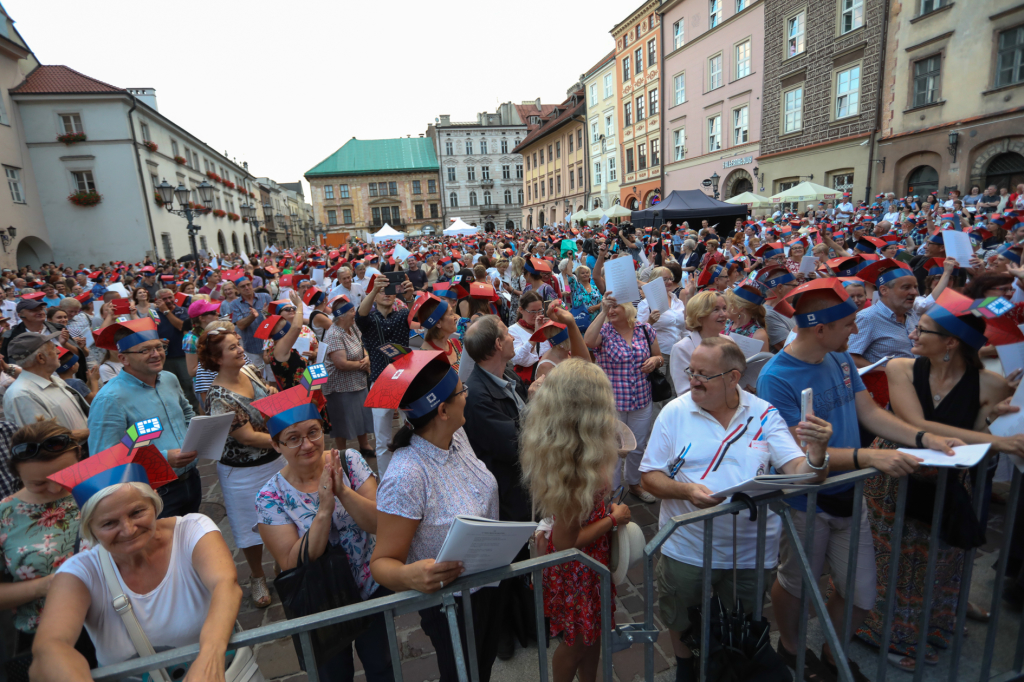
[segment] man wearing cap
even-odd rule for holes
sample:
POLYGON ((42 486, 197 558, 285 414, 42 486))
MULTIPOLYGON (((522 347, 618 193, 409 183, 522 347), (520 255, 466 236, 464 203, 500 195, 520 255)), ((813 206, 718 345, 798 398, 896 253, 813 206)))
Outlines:
POLYGON ((246 277, 241 277, 233 282, 240 295, 224 308, 224 312, 230 315, 240 334, 245 352, 250 362, 258 369, 262 371, 264 364, 262 353, 263 341, 255 337, 255 332, 265 318, 265 312, 271 300, 269 294, 261 293, 255 293, 251 281, 246 277))
POLYGON ((27 332, 34 332, 44 334, 60 334, 59 342, 66 347, 71 335, 65 331, 60 330, 57 326, 46 319, 47 305, 35 293, 35 298, 30 299, 22 298, 16 305, 16 312, 22 321, 12 328, 9 336, 4 338, 3 342, 0 346, 0 353, 9 359, 8 345, 18 336, 27 332))
POLYGON ((180 516, 198 511, 202 496, 201 483, 195 467, 196 452, 181 452, 188 425, 195 413, 186 399, 176 376, 164 369, 166 349, 151 317, 111 325, 97 334, 96 345, 117 352, 117 360, 123 364, 123 370, 101 388, 91 404, 89 427, 90 452, 100 452, 115 445, 124 435, 127 428, 140 421, 156 417, 163 427, 162 435, 153 442, 178 476, 177 480, 157 490, 165 502, 161 518, 180 516))
POLYGON ((60 333, 45 333, 26 332, 11 341, 5 354, 6 359, 21 366, 22 372, 4 394, 3 405, 6 418, 20 427, 36 423, 37 417, 54 420, 71 431, 75 440, 84 441, 89 435, 87 419, 88 407, 83 398, 55 374, 60 364, 57 348, 53 341, 59 337, 60 333))
MULTIPOLYGON (((794 298, 797 338, 765 365, 757 381, 757 395, 775 407, 793 433, 801 418, 801 392, 808 387, 813 390, 813 414, 830 423, 833 430, 828 449, 830 476, 846 471, 871 467, 897 478, 917 470, 919 459, 897 450, 860 448, 859 423, 870 427, 873 432, 893 442, 949 452, 959 441, 918 430, 877 405, 868 392, 847 349, 847 342, 857 330, 856 306, 837 278, 824 278, 803 284, 788 295, 794 298)), ((875 550, 868 530, 867 506, 862 504, 854 594, 846 594, 854 483, 828 488, 818 494, 811 572, 818 577, 828 556, 835 589, 828 602, 828 614, 842 641, 847 641, 875 604, 875 550), (852 632, 841 631, 846 598, 854 601, 852 632)), ((777 582, 772 588, 772 602, 781 635, 778 650, 791 667, 795 661, 800 612, 801 577, 800 558, 783 533, 777 582)), ((806 496, 786 499, 801 541, 806 525, 806 496)), ((807 651, 807 661, 820 680, 827 672, 813 652, 807 651)), ((827 647, 821 652, 826 664, 833 658, 827 647)))
POLYGON ((911 349, 913 345, 909 335, 917 325, 920 317, 913 309, 919 292, 917 279, 910 267, 890 258, 873 263, 858 272, 858 276, 864 281, 877 287, 879 298, 878 302, 861 310, 856 316, 857 330, 849 339, 849 351, 857 367, 865 367, 889 355, 905 358, 912 357, 911 349))

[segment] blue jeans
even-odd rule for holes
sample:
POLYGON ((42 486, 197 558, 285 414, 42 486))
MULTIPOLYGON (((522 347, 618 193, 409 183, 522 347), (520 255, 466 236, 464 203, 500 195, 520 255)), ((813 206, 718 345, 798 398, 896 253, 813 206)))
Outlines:
MULTIPOLYGON (((365 679, 369 682, 392 682, 393 676, 387 629, 384 614, 378 613, 370 618, 370 627, 353 642, 364 669, 365 679)), ((346 651, 336 656, 331 660, 319 666, 318 671, 321 682, 352 682, 355 672, 352 651, 350 646, 346 651)), ((372 599, 390 595, 393 592, 381 586, 368 598, 372 599)))
POLYGON ((179 476, 177 480, 155 489, 165 504, 159 518, 169 518, 198 512, 202 501, 202 488, 200 476, 196 469, 192 468, 179 476))

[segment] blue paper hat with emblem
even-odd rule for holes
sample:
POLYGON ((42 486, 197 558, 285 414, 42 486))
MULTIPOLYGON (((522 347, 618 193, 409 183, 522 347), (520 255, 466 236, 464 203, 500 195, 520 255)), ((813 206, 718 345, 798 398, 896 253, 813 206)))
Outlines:
POLYGON ((842 281, 837 278, 822 278, 807 282, 797 287, 785 297, 791 301, 795 309, 800 307, 800 300, 803 295, 810 292, 828 292, 838 299, 837 304, 812 312, 796 313, 792 316, 799 328, 811 328, 821 324, 827 324, 840 320, 857 313, 857 308, 855 303, 846 292, 842 281))
POLYGON ((162 426, 158 418, 153 418, 133 424, 118 443, 75 464, 52 474, 48 478, 71 491, 77 505, 81 509, 93 495, 110 486, 122 483, 133 482, 146 483, 155 489, 178 478, 159 450, 152 443, 162 434, 162 426))
POLYGON ((308 366, 302 374, 299 384, 293 387, 253 402, 252 405, 266 417, 266 427, 271 436, 275 436, 288 427, 299 422, 314 419, 321 419, 320 411, 326 402, 321 390, 328 377, 326 367, 322 364, 308 366))
POLYGON ((451 397, 458 385, 459 380, 457 372, 450 366, 443 351, 411 351, 395 344, 390 344, 379 349, 394 360, 382 372, 372 386, 364 403, 365 407, 389 409, 401 409, 409 418, 413 419, 426 415, 451 397), (406 393, 412 382, 420 372, 430 365, 434 365, 439 371, 447 367, 439 381, 423 395, 414 399, 406 399, 406 393))

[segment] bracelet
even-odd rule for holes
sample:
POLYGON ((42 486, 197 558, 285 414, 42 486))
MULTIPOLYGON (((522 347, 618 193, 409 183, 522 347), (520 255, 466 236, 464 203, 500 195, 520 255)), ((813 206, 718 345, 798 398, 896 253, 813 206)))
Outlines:
POLYGON ((830 456, 828 452, 826 451, 824 460, 820 466, 816 466, 812 464, 810 458, 809 453, 805 454, 806 460, 808 467, 814 470, 818 471, 822 471, 827 469, 829 462, 830 456))
POLYGON ((859 462, 858 454, 860 448, 854 448, 852 457, 853 459, 854 469, 857 470, 861 469, 859 462))
POLYGON ((917 448, 924 449, 923 438, 926 433, 925 431, 919 431, 916 435, 915 443, 917 448))
POLYGON ((617 530, 618 526, 618 524, 614 516, 609 512, 607 516, 611 521, 612 523, 612 529, 611 529, 613 532, 617 530))

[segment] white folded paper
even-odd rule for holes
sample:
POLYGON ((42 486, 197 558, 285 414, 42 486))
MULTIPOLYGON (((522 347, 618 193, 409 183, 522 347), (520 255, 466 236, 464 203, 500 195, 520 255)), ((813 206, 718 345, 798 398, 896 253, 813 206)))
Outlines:
POLYGON ((636 278, 634 259, 623 257, 612 260, 604 264, 604 274, 606 282, 606 291, 610 291, 619 303, 635 302, 640 299, 640 293, 636 278))
POLYGON ((234 416, 233 412, 221 415, 211 416, 195 416, 191 420, 181 447, 182 452, 198 451, 198 458, 217 460, 221 458, 234 416))
POLYGON ((443 544, 436 558, 436 562, 455 561, 463 562, 465 576, 496 568, 509 565, 537 528, 537 524, 532 522, 519 522, 499 521, 475 516, 459 515, 453 520, 443 544))
POLYGON ((862 368, 858 369, 859 376, 862 376, 878 367, 886 363, 894 357, 894 355, 890 355, 880 359, 874 363, 862 368))
POLYGON ((815 272, 818 262, 817 257, 812 255, 806 255, 802 257, 798 272, 800 274, 811 274, 815 272))
POLYGON ((926 449, 899 448, 900 451, 920 458, 925 461, 920 463, 925 466, 948 467, 959 467, 964 468, 973 466, 982 460, 990 448, 990 444, 979 444, 959 446, 953 448, 954 455, 950 456, 941 451, 926 449))
POLYGON ((733 486, 711 494, 711 497, 724 498, 740 492, 748 493, 755 492, 762 492, 789 488, 800 487, 804 481, 814 478, 815 474, 810 472, 801 474, 777 474, 759 475, 733 486))
POLYGON ((645 298, 651 310, 656 310, 660 312, 665 312, 671 308, 671 304, 662 278, 658 278, 642 286, 645 298))

